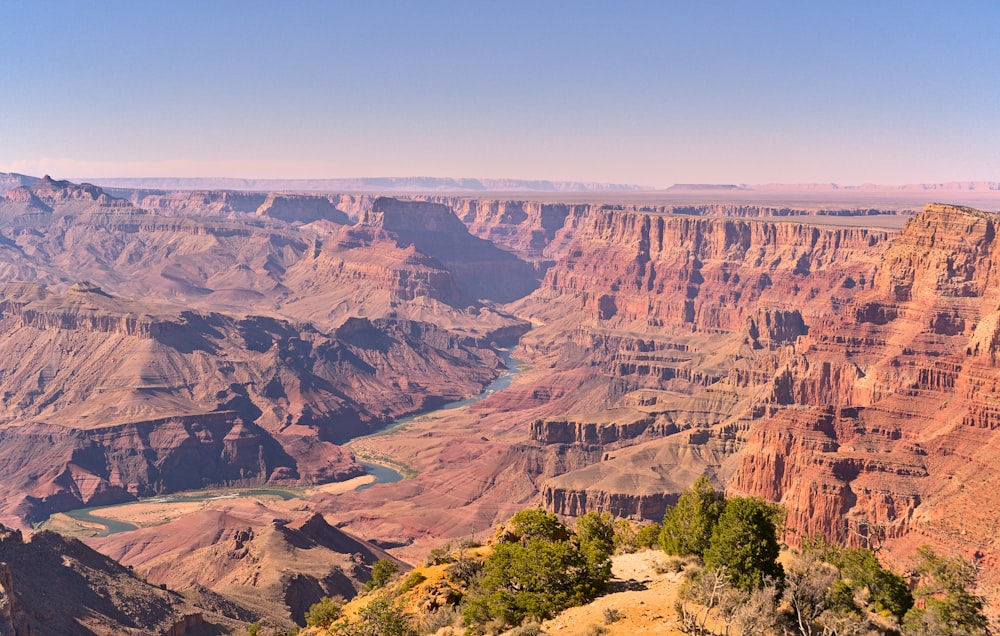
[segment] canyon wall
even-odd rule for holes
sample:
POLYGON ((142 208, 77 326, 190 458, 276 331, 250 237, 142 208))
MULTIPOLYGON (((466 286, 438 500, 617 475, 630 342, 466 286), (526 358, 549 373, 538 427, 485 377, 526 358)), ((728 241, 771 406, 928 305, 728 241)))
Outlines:
POLYGON ((510 345, 529 325, 476 299, 510 293, 502 279, 536 286, 533 267, 471 235, 448 211, 385 202, 380 217, 354 225, 329 197, 203 193, 140 196, 159 211, 140 209, 93 186, 44 179, 12 190, 0 203, 0 278, 10 282, 0 285, 0 428, 6 459, 0 471, 12 490, 0 505, 0 515, 8 524, 23 525, 58 510, 216 484, 284 482, 317 483, 357 476, 362 468, 337 444, 381 426, 394 418, 474 393, 496 376, 502 363, 495 347, 510 345), (430 252, 443 245, 450 254, 426 254, 416 249, 408 233, 420 226, 418 243, 430 252), (487 270, 496 275, 469 288, 470 272, 487 270), (427 229, 435 217, 453 225, 427 229))

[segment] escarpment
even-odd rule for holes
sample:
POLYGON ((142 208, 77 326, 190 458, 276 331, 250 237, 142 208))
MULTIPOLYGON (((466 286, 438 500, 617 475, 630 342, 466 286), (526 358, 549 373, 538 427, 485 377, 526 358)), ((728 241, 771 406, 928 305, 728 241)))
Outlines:
POLYGON ((602 509, 654 518, 677 489, 656 477, 617 479, 637 470, 631 454, 697 446, 716 453, 700 467, 714 472, 733 494, 755 494, 780 502, 789 509, 789 526, 801 533, 823 533, 840 541, 865 541, 858 528, 877 528, 889 548, 904 554, 917 536, 992 560, 988 513, 995 499, 997 403, 996 390, 997 313, 995 215, 944 205, 929 205, 898 234, 884 230, 731 219, 689 218, 589 207, 568 219, 545 250, 554 261, 534 295, 515 304, 518 311, 542 323, 521 342, 563 373, 584 366, 619 388, 606 394, 606 406, 631 407, 640 413, 629 426, 604 423, 587 409, 533 421, 528 437, 553 448, 571 445, 602 450, 601 462, 545 480, 540 488, 547 507, 566 515, 602 509), (949 514, 949 504, 973 500, 967 517, 949 514), (976 486, 945 487, 976 473, 976 486))
MULTIPOLYGON (((913 537, 995 560, 988 511, 996 507, 996 455, 997 369, 991 352, 997 313, 995 216, 959 207, 932 204, 913 218, 886 254, 870 288, 857 295, 840 314, 813 325, 776 379, 775 399, 795 406, 755 425, 730 486, 736 491, 762 495, 782 503, 790 510, 789 525, 803 532, 822 532, 843 541, 858 541, 857 527, 877 527, 890 548, 912 546, 913 537)), ((986 585, 996 584, 995 574, 986 585)))
POLYGON ((567 219, 567 229, 549 247, 550 253, 564 255, 546 274, 541 286, 549 295, 570 296, 581 311, 611 327, 655 331, 687 325, 696 330, 736 330, 758 305, 828 314, 837 309, 832 305, 854 295, 858 287, 870 283, 878 257, 892 233, 864 228, 820 228, 801 224, 660 216, 652 214, 590 209, 587 217, 567 219))

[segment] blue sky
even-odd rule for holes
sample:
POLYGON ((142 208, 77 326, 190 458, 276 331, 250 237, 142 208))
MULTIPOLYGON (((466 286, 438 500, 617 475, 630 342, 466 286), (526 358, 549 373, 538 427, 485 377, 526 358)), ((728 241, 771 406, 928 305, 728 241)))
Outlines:
POLYGON ((1000 2, 764 2, 541 2, 379 2, 127 1, 77 2, 2 0, 0 12, 0 170, 68 177, 137 176, 327 177, 418 176, 525 178, 633 183, 660 187, 685 182, 738 183, 788 182, 900 183, 1000 178, 1000 2))

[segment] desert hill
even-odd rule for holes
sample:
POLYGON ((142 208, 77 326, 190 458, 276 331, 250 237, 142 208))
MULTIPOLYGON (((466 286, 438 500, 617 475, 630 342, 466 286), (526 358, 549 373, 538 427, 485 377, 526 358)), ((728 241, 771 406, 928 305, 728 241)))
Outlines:
POLYGON ((231 633, 238 629, 239 623, 195 606, 178 594, 148 583, 124 567, 75 540, 50 532, 36 533, 26 541, 19 531, 0 530, 0 595, 4 600, 0 614, 0 632, 7 634, 45 636, 60 636, 98 634, 125 634, 138 636, 151 633, 179 636, 183 634, 200 635, 231 633))
POLYGON ((89 544, 151 580, 177 590, 206 590, 228 600, 240 609, 228 612, 232 618, 250 622, 265 618, 304 623, 304 613, 324 596, 352 598, 370 577, 371 564, 380 559, 395 559, 385 551, 329 525, 321 515, 302 515, 290 520, 263 506, 235 504, 214 506, 165 524, 100 539, 89 540, 89 544))

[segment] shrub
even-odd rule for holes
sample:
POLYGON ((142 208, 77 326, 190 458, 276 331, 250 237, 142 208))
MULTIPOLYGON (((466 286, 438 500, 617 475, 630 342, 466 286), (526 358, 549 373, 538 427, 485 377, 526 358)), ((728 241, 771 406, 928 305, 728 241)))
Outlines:
POLYGON ((603 614, 605 624, 612 624, 622 619, 623 617, 622 613, 618 610, 614 608, 605 608, 603 614))
POLYGON ((660 539, 662 528, 660 524, 654 523, 643 525, 637 532, 635 538, 635 545, 640 548, 651 548, 660 546, 660 539))
POLYGON ((660 543, 666 553, 676 555, 696 554, 701 557, 708 548, 714 528, 724 508, 724 497, 716 493, 707 477, 703 475, 688 489, 682 493, 676 506, 669 508, 665 514, 660 534, 660 543))
POLYGON ((746 591, 761 587, 768 576, 780 580, 783 576, 782 566, 776 561, 780 550, 778 540, 778 529, 783 523, 784 510, 757 497, 737 498, 728 499, 712 533, 711 541, 704 555, 706 568, 712 570, 725 567, 730 580, 736 588, 746 591))
POLYGON ((984 612, 985 603, 981 597, 973 595, 969 590, 975 583, 975 568, 961 557, 948 557, 937 555, 929 546, 918 548, 915 570, 921 581, 915 593, 924 603, 924 608, 912 608, 905 614, 904 633, 922 636, 927 635, 960 636, 989 633, 989 622, 984 612))
POLYGON ((613 544, 610 517, 595 515, 587 517, 579 525, 581 535, 572 534, 555 516, 540 510, 528 510, 518 513, 500 532, 494 549, 483 565, 482 577, 462 615, 467 623, 482 626, 494 620, 500 627, 520 624, 526 618, 544 619, 565 608, 587 602, 599 594, 610 575, 609 559, 613 544))
POLYGON ((405 593, 411 590, 421 583, 426 581, 426 576, 420 572, 413 571, 405 578, 400 588, 400 593, 405 593))
POLYGON ((365 585, 363 589, 366 592, 384 587, 390 581, 398 574, 399 570, 397 563, 390 559, 379 559, 372 565, 371 578, 365 585))
POLYGON ((425 562, 425 566, 433 566, 453 562, 455 558, 450 555, 450 544, 442 548, 436 548, 431 550, 425 562))
POLYGON ((371 600, 367 605, 359 610, 357 620, 344 620, 331 626, 330 634, 337 636, 415 636, 417 632, 410 616, 405 612, 400 599, 393 599, 382 593, 371 600))
POLYGON ((540 623, 536 621, 529 621, 522 625, 511 630, 508 636, 544 636, 545 633, 540 623))
POLYGON ((310 606, 309 610, 305 614, 306 625, 313 627, 327 627, 342 616, 343 599, 339 597, 332 598, 324 596, 316 603, 310 606))

